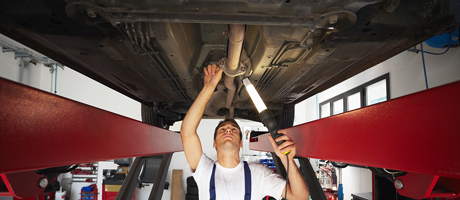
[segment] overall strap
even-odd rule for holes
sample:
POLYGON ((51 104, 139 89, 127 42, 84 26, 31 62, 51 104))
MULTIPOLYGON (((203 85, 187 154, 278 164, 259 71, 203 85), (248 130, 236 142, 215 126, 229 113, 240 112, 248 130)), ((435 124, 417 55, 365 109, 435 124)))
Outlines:
POLYGON ((244 199, 246 200, 250 200, 251 198, 251 186, 252 188, 251 181, 251 172, 247 162, 245 160, 244 162, 243 161, 244 165, 245 185, 245 194, 244 199))
POLYGON ((210 194, 210 199, 212 200, 216 199, 215 183, 215 176, 216 164, 214 164, 213 167, 211 176, 210 185, 210 190, 209 188, 210 194))
MULTIPOLYGON (((246 200, 250 200, 251 198, 251 186, 252 188, 251 181, 251 174, 250 169, 246 161, 244 161, 244 167, 245 185, 245 194, 244 199, 246 200)), ((215 175, 216 165, 214 164, 213 166, 210 183, 210 190, 209 188, 210 194, 210 200, 214 200, 216 199, 215 180, 215 175)))

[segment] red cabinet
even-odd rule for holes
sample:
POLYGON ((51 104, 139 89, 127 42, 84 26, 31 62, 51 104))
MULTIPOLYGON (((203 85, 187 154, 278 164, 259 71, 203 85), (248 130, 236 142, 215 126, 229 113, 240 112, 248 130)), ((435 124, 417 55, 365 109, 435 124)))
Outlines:
MULTIPOLYGON (((102 200, 114 200, 119 191, 121 187, 121 185, 102 185, 102 191, 103 189, 102 196, 102 200)), ((131 199, 131 200, 135 200, 135 193, 134 193, 131 199)))

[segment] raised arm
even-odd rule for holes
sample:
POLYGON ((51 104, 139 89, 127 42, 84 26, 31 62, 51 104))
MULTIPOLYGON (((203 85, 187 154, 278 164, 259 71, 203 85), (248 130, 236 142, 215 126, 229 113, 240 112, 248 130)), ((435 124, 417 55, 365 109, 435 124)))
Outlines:
POLYGON ((202 148, 201 143, 196 131, 200 121, 203 115, 205 107, 213 93, 216 87, 222 76, 222 70, 215 64, 206 66, 204 69, 204 86, 196 99, 188 111, 183 121, 181 128, 181 137, 184 149, 184 152, 188 163, 193 171, 197 168, 199 162, 202 154, 202 148))
MULTIPOLYGON (((287 136, 285 130, 279 130, 278 133, 284 134, 276 139, 276 141, 286 140, 278 147, 272 137, 268 136, 271 142, 273 147, 276 154, 280 159, 287 170, 287 164, 289 161, 289 175, 288 173, 289 182, 287 186, 287 196, 289 200, 301 200, 308 199, 310 194, 307 186, 294 160, 295 155, 297 146, 295 142, 287 136), (288 161, 285 155, 282 153, 289 151, 291 152, 288 155, 288 161)), ((286 198, 285 193, 286 187, 283 191, 282 196, 284 198, 286 198)))

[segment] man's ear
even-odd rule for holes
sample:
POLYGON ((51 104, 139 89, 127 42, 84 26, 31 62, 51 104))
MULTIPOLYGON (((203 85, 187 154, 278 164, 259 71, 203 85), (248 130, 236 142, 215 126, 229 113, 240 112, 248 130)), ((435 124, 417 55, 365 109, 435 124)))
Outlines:
POLYGON ((216 142, 217 141, 213 140, 213 148, 216 148, 216 142))
POLYGON ((240 141, 240 148, 243 148, 243 141, 240 141))

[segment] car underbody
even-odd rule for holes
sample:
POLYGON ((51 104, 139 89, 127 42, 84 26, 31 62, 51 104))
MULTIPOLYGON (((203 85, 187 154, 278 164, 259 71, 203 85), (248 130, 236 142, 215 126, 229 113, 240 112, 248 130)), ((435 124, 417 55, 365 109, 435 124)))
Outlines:
POLYGON ((259 121, 257 112, 240 80, 248 76, 273 114, 278 116, 286 109, 307 98, 357 74, 437 34, 444 33, 457 25, 455 19, 457 1, 423 0, 353 0, 259 1, 253 0, 231 1, 206 1, 200 0, 176 1, 76 0, 25 1, 1 1, 0 32, 5 35, 140 102, 150 108, 167 124, 181 120, 203 87, 203 68, 209 64, 219 63, 225 74, 208 104, 205 111, 205 118, 217 118, 234 117, 259 121))

